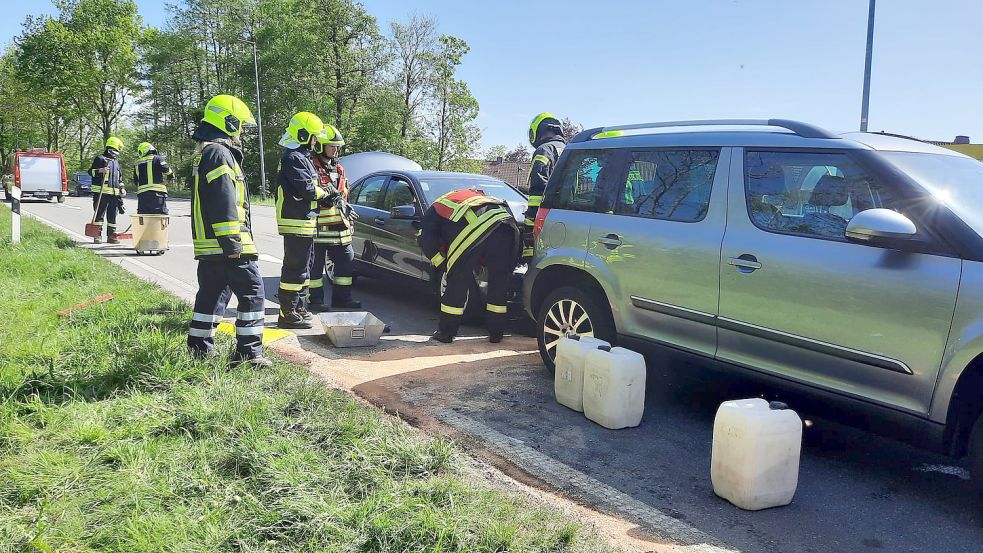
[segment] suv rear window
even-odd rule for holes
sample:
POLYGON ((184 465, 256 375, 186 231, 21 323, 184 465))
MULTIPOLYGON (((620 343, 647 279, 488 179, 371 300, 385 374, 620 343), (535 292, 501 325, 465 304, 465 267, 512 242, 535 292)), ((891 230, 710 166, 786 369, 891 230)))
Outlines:
POLYGON ((579 150, 569 152, 566 162, 560 169, 560 174, 552 177, 549 184, 549 189, 544 200, 544 207, 582 211, 608 211, 610 207, 603 190, 614 180, 609 171, 617 169, 615 161, 615 150, 579 150))
POLYGON ((623 193, 618 196, 616 214, 682 222, 697 222, 704 218, 708 209, 711 190, 719 152, 714 150, 679 150, 675 151, 643 151, 633 152, 624 183, 623 193))

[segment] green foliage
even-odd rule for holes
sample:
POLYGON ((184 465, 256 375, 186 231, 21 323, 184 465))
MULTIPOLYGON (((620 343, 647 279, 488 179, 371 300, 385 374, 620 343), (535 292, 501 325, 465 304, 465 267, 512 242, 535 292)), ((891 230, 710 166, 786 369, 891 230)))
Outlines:
MULTIPOLYGON (((140 552, 179 551, 497 552, 602 551, 588 532, 551 513, 469 479, 453 446, 444 439, 427 437, 336 390, 329 389, 301 368, 282 364, 260 372, 224 368, 225 359, 195 361, 187 355, 184 343, 190 307, 28 218, 20 246, 0 239, 0 296, 5 316, 0 319, 0 522, 0 550, 140 552), (59 318, 56 312, 108 291, 115 299, 59 318)), ((10 210, 0 207, 0 237, 9 236, 10 210)), ((220 348, 228 352, 232 340, 220 335, 220 348)))

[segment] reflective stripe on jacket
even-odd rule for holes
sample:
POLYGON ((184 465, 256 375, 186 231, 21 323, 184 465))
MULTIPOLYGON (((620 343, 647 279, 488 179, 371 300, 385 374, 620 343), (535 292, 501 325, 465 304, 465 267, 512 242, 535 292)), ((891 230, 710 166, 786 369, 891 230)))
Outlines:
POLYGON ((458 260, 482 242, 501 224, 507 224, 515 228, 515 221, 505 202, 476 190, 457 190, 441 196, 429 207, 422 220, 418 242, 425 255, 429 258, 435 267, 451 270, 458 260))
POLYGON ((229 255, 238 253, 244 255, 257 255, 257 249, 251 233, 251 215, 248 194, 244 177, 240 164, 241 153, 223 142, 200 141, 193 158, 192 230, 195 258, 217 255, 229 255))
POLYGON ((343 166, 334 160, 329 164, 325 164, 319 156, 315 156, 313 160, 319 176, 322 187, 326 189, 328 193, 327 199, 320 204, 317 216, 317 230, 315 239, 316 243, 331 245, 347 245, 352 243, 353 229, 349 221, 343 217, 341 211, 333 200, 338 197, 347 202, 348 196, 348 187, 343 166))
POLYGON ((276 207, 278 231, 280 235, 293 235, 314 237, 316 233, 316 224, 315 217, 318 210, 318 201, 326 197, 327 193, 320 185, 319 178, 312 161, 312 154, 308 148, 302 147, 295 149, 286 149, 280 161, 276 194, 276 207))
POLYGON ((102 153, 95 157, 90 167, 89 173, 92 178, 92 192, 97 195, 101 193, 106 196, 122 196, 123 186, 120 164, 118 158, 112 157, 106 153, 102 153))
POLYGON ((173 173, 162 156, 155 154, 151 154, 138 159, 134 168, 134 181, 137 187, 137 193, 152 192, 156 192, 167 193, 167 188, 165 182, 165 178, 173 173))

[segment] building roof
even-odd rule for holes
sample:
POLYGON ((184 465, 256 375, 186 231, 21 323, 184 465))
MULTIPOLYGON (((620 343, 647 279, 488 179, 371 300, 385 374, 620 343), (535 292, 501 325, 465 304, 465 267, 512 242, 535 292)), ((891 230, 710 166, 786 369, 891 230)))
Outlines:
POLYGON ((528 183, 528 176, 531 169, 531 161, 506 161, 501 158, 491 161, 485 161, 481 173, 490 176, 497 178, 511 184, 525 193, 528 183))

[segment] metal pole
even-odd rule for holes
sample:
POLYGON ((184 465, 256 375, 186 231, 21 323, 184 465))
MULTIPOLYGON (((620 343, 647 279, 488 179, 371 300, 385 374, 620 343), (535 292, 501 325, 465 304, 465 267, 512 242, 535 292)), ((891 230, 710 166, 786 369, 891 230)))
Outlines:
POLYGON ((869 0, 869 8, 866 53, 864 79, 860 131, 866 132, 868 127, 868 116, 872 55, 874 26, 875 8, 875 0, 869 0))
POLYGON ((21 240, 21 188, 16 181, 11 184, 10 192, 11 196, 12 223, 11 232, 12 230, 11 240, 13 244, 18 244, 21 240))
POLYGON ((265 169, 265 157, 263 135, 263 125, 261 108, 259 76, 258 71, 258 57, 255 36, 251 42, 253 51, 256 95, 257 119, 261 180, 261 197, 265 199, 267 196, 267 189, 265 169))

